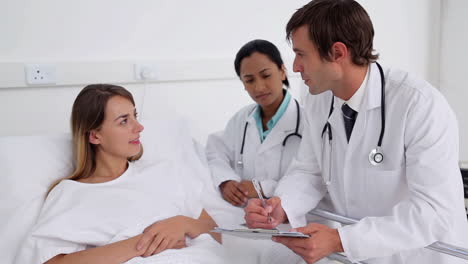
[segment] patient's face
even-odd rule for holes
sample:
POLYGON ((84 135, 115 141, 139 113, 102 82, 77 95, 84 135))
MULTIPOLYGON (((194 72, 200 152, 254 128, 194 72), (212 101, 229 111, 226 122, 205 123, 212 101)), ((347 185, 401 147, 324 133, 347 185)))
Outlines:
POLYGON ((253 100, 263 108, 268 107, 276 107, 280 105, 283 98, 283 85, 282 81, 286 78, 285 70, 280 68, 264 54, 258 52, 254 52, 250 56, 243 59, 240 66, 240 76, 245 88, 253 100))
POLYGON ((140 134, 143 130, 143 126, 138 121, 135 106, 127 98, 120 96, 115 96, 110 98, 105 109, 105 118, 101 127, 96 133, 96 137, 98 140, 98 150, 103 154, 110 155, 119 158, 126 158, 137 155, 141 151, 140 134))

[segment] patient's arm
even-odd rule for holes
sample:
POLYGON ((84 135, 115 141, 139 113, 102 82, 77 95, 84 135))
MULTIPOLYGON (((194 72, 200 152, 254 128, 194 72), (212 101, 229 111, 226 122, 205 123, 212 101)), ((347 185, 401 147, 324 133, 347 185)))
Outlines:
POLYGON ((208 233, 221 244, 221 238, 220 234, 213 233, 208 232, 216 226, 215 222, 207 212, 203 210, 198 219, 195 219, 181 215, 169 218, 155 223, 149 226, 144 230, 143 235, 138 243, 137 247, 138 251, 142 248, 147 248, 146 252, 142 255, 145 257, 160 253, 166 249, 173 248, 173 243, 182 239, 185 239, 185 235, 191 238, 194 238, 204 233, 208 233))
POLYGON ((54 264, 65 263, 69 264, 80 263, 97 263, 95 264, 104 263, 109 264, 118 263, 122 263, 127 261, 135 257, 140 256, 145 252, 146 248, 139 250, 136 249, 136 245, 142 234, 134 237, 103 246, 88 249, 69 254, 61 254, 54 257, 45 263, 48 264, 54 264))

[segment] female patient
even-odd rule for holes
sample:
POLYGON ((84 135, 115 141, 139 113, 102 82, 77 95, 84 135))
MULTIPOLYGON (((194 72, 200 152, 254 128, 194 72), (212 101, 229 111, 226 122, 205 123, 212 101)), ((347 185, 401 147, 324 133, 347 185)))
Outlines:
POLYGON ((73 105, 71 123, 76 167, 71 176, 58 182, 50 191, 36 225, 20 253, 20 260, 16 263, 111 263, 152 261, 148 263, 218 263, 222 262, 217 253, 220 247, 209 235, 204 234, 215 227, 215 222, 202 207, 200 203, 201 187, 199 182, 190 182, 190 177, 181 178, 184 173, 183 168, 179 168, 169 161, 150 164, 138 160, 142 155, 143 149, 139 140, 143 127, 137 120, 137 113, 132 95, 124 88, 113 85, 88 85, 80 92, 73 105), (186 237, 194 239, 187 242, 190 246, 186 245, 186 237), (146 257, 156 255, 146 259, 134 257, 146 257))

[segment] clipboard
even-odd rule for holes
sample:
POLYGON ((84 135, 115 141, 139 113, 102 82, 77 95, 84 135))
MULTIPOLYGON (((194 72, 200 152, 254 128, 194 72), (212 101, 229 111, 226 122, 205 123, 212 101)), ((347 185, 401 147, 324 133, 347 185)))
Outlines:
POLYGON ((223 234, 228 235, 257 240, 271 240, 272 237, 283 237, 304 238, 308 238, 311 236, 298 232, 291 232, 281 231, 277 229, 230 229, 215 227, 215 229, 210 231, 223 234))

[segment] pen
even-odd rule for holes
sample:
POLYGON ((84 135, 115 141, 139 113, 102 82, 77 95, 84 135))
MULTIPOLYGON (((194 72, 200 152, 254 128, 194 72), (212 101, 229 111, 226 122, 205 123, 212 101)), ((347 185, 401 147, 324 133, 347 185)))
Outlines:
MULTIPOLYGON (((252 183, 256 191, 258 196, 261 199, 262 205, 265 209, 266 207, 266 202, 263 196, 263 192, 262 188, 260 184, 256 179, 252 179, 252 183)), ((269 224, 271 221, 271 217, 269 212, 268 214, 268 220, 269 224)))

